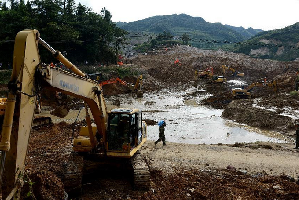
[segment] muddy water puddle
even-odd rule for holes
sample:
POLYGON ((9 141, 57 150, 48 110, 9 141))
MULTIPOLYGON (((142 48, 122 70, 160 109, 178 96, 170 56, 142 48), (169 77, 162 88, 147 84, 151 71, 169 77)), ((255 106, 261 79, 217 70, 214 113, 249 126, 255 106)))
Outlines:
MULTIPOLYGON (((120 97, 121 101, 121 107, 138 108, 143 111, 143 118, 157 121, 162 119, 166 120, 167 125, 165 131, 166 140, 170 142, 194 144, 216 144, 220 143, 227 144, 233 144, 237 142, 258 142, 256 141, 284 143, 285 141, 283 136, 276 132, 262 131, 258 129, 254 129, 241 124, 236 123, 232 121, 224 119, 221 116, 223 110, 210 108, 200 105, 200 100, 205 97, 202 95, 190 96, 189 92, 171 92, 165 91, 157 94, 144 94, 143 98, 137 99, 125 97, 120 97)), ((153 141, 158 139, 158 125, 148 126, 148 139, 153 141)))

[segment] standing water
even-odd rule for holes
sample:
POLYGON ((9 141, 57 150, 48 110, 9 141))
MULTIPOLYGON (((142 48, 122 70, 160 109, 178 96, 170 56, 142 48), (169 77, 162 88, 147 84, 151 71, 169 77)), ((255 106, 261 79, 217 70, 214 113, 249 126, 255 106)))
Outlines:
MULTIPOLYGON (((165 131, 166 141, 179 143, 198 144, 216 144, 220 143, 227 144, 233 144, 237 142, 255 142, 259 141, 268 142, 284 142, 281 138, 279 133, 271 132, 267 131, 265 136, 265 131, 251 128, 234 122, 230 120, 223 119, 221 116, 223 110, 210 108, 199 104, 200 100, 205 97, 202 95, 190 98, 190 96, 185 92, 174 92, 164 91, 164 92, 152 94, 144 94, 143 98, 138 99, 134 98, 122 98, 121 107, 132 108, 140 108, 143 112, 143 118, 157 121, 164 119, 167 124, 165 131)), ((153 141, 158 139, 158 125, 148 126, 148 139, 153 141)))

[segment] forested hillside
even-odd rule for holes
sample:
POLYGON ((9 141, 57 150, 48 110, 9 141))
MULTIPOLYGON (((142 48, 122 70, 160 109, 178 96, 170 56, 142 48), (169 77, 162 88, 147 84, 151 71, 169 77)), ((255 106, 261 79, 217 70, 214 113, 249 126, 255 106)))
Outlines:
MULTIPOLYGON (((10 0, 9 5, 0 1, 0 62, 4 68, 12 65, 12 60, 14 40, 17 33, 24 29, 35 29, 39 30, 42 39, 48 42, 54 48, 66 54, 69 59, 76 63, 115 63, 119 49, 124 42, 125 31, 117 27, 111 20, 112 14, 104 8, 100 14, 95 13, 89 8, 81 4, 76 5, 74 0, 31 0, 27 1, 21 0, 20 1, 10 0)), ((47 53, 41 51, 43 62, 49 61, 52 57, 47 53)))
MULTIPOLYGON (((92 9, 80 4, 76 5, 75 0, 30 0, 26 1, 22 0, 10 0, 4 2, 0 0, 0 61, 2 68, 11 67, 12 62, 14 39, 17 33, 24 29, 35 29, 39 30, 41 37, 57 50, 59 50, 75 63, 103 64, 116 63, 118 53, 130 53, 132 48, 137 46, 136 49, 145 52, 165 44, 188 44, 199 48, 208 49, 222 49, 246 54, 254 57, 265 58, 287 61, 296 59, 299 53, 298 48, 299 36, 298 31, 299 27, 298 23, 283 29, 264 32, 258 29, 236 27, 219 23, 212 23, 206 22, 202 17, 192 17, 187 14, 156 16, 134 22, 128 23, 121 22, 115 23, 111 21, 112 15, 109 11, 103 8, 101 13, 94 13, 92 9), (128 37, 133 46, 124 52, 120 52, 122 48, 127 42, 128 37)), ((40 52, 43 62, 48 62, 52 61, 52 56, 50 55, 41 48, 40 52)))
POLYGON ((192 17, 185 14, 175 15, 155 16, 134 22, 126 23, 121 22, 117 23, 117 26, 122 28, 130 33, 132 37, 131 40, 137 40, 136 37, 147 44, 140 45, 139 49, 146 50, 156 46, 152 44, 167 44, 166 42, 174 44, 189 44, 196 47, 206 49, 218 49, 220 48, 227 51, 233 51, 237 53, 243 53, 258 58, 271 59, 285 61, 292 61, 299 57, 299 23, 287 27, 282 29, 266 31, 250 28, 246 29, 242 27, 236 27, 219 23, 212 23, 206 22, 202 17, 192 17), (161 40, 161 36, 168 39, 161 40), (171 39, 167 36, 172 36, 171 39))
POLYGON ((118 26, 132 33, 159 34, 164 32, 168 32, 174 36, 181 37, 185 34, 190 38, 190 44, 197 47, 202 48, 214 48, 220 45, 224 45, 220 41, 240 42, 246 40, 260 32, 263 30, 251 29, 245 29, 242 27, 236 27, 225 25, 220 24, 222 23, 212 23, 206 22, 203 18, 199 17, 194 17, 184 14, 177 15, 175 14, 173 15, 155 16, 134 22, 128 23, 117 23, 118 26), (216 41, 220 43, 210 42, 216 41))
POLYGON ((254 37, 247 41, 235 47, 235 52, 242 53, 253 56, 251 57, 274 59, 284 61, 290 61, 294 60, 299 57, 299 23, 295 24, 282 29, 273 30, 261 33, 260 33, 254 37))
POLYGON ((224 25, 227 27, 241 34, 245 39, 249 39, 254 36, 261 32, 262 32, 264 31, 260 29, 256 29, 250 28, 246 29, 242 27, 236 27, 228 25, 224 25))

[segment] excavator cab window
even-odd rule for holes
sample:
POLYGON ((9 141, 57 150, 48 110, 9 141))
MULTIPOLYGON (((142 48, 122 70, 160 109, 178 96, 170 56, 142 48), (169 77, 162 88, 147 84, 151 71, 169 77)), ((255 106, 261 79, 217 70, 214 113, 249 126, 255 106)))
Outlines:
POLYGON ((142 139, 141 137, 142 135, 140 130, 141 124, 141 115, 140 111, 135 113, 110 113, 109 117, 108 118, 108 129, 107 134, 108 150, 127 151, 128 151, 132 148, 138 145, 142 139))

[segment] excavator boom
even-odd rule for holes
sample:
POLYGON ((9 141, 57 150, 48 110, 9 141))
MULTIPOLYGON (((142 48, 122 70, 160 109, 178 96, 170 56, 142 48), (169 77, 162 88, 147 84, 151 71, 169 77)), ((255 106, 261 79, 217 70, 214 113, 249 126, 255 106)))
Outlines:
POLYGON ((12 75, 9 84, 9 91, 4 119, 2 129, 2 137, 0 145, 0 150, 6 152, 6 158, 4 164, 4 169, 2 185, 2 199, 10 196, 12 191, 17 191, 14 189, 22 184, 19 178, 24 168, 24 164, 32 122, 34 111, 36 98, 35 81, 35 71, 40 62, 40 59, 38 49, 38 41, 39 33, 35 30, 26 30, 18 33, 15 39, 13 67, 12 75))
MULTIPOLYGON (((73 150, 78 153, 87 153, 90 155, 132 158, 146 140, 146 124, 142 119, 142 112, 137 109, 119 109, 108 113, 102 91, 102 88, 97 82, 90 79, 74 65, 63 56, 60 52, 55 50, 43 40, 41 39, 37 30, 25 30, 18 33, 15 39, 13 67, 12 75, 8 85, 9 90, 7 99, 5 101, 5 109, 0 142, 1 159, 0 160, 0 172, 2 192, 2 199, 20 198, 20 189, 24 183, 22 179, 25 166, 25 159, 36 106, 37 98, 42 90, 48 90, 72 96, 84 101, 86 112, 86 119, 87 127, 82 127, 82 135, 73 140, 73 150), (40 44, 50 51, 54 57, 66 66, 71 72, 54 67, 50 65, 46 66, 41 64, 39 53, 38 44, 40 44), (88 114, 90 109, 92 117, 88 114), (94 122, 95 126, 91 123, 94 122)), ((135 183, 138 185, 149 187, 149 172, 145 165, 141 168, 135 168, 137 164, 134 168, 135 183)), ((141 85, 140 79, 138 84, 141 85)))
MULTIPOLYGON (((17 187, 21 187, 22 183, 20 178, 24 169, 24 165, 28 142, 35 110, 37 96, 39 92, 36 86, 37 82, 36 75, 43 74, 39 78, 49 83, 48 88, 55 91, 59 91, 83 99, 88 105, 93 113, 95 122, 99 133, 105 140, 106 120, 106 106, 101 93, 101 88, 97 87, 97 83, 85 78, 85 74, 78 69, 58 52, 52 49, 52 52, 56 52, 55 57, 63 62, 74 74, 67 72, 62 72, 61 70, 48 67, 43 69, 40 65, 40 60, 38 46, 39 41, 43 41, 42 44, 46 44, 39 36, 38 30, 26 30, 18 33, 15 40, 13 67, 13 72, 10 81, 8 85, 9 89, 2 129, 0 147, 2 154, 1 165, 3 166, 0 172, 5 172, 1 174, 2 180, 2 197, 5 198, 11 195, 11 191, 15 192, 17 187)), ((94 141, 92 147, 97 146, 94 141)), ((46 49, 51 49, 48 45, 46 49)))

